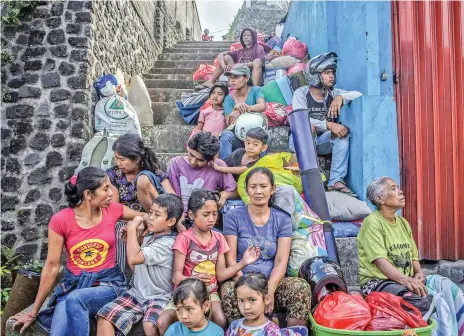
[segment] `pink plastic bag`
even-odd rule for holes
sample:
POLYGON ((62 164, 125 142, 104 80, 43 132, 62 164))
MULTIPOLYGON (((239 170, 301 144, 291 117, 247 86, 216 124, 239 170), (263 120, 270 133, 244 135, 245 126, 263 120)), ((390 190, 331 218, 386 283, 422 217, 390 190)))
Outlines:
POLYGON ((304 72, 306 67, 306 63, 299 63, 294 65, 293 65, 288 68, 287 71, 287 76, 302 70, 304 72))
POLYGON ((216 69, 215 65, 201 64, 193 76, 193 80, 205 80, 205 81, 209 79, 216 69))
POLYGON ((243 47, 241 43, 242 42, 235 42, 234 44, 233 42, 229 50, 231 51, 236 50, 244 48, 243 47))
POLYGON ((301 59, 305 58, 308 52, 308 49, 306 44, 292 37, 290 37, 284 44, 282 50, 282 55, 288 56, 292 56, 296 58, 301 59))

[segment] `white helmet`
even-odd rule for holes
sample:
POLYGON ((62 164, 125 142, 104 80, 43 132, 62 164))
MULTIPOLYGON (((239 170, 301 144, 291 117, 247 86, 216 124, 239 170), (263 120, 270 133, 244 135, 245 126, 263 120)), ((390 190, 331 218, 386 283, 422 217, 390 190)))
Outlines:
POLYGON ((249 130, 253 128, 260 127, 267 130, 268 126, 267 119, 262 114, 258 113, 242 113, 237 119, 235 125, 235 133, 236 137, 242 141, 245 141, 246 135, 249 130))

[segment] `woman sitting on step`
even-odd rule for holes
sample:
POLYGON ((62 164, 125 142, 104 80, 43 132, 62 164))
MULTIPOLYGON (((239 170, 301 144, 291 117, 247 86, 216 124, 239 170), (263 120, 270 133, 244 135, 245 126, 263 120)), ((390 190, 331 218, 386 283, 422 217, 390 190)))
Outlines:
POLYGON ((206 87, 212 87, 213 85, 223 73, 231 70, 234 65, 239 64, 243 64, 252 70, 253 75, 252 80, 254 86, 260 86, 262 81, 262 70, 265 60, 265 50, 259 43, 257 33, 253 28, 245 28, 240 35, 240 41, 243 48, 224 52, 219 54, 217 57, 219 64, 212 76, 204 83, 196 87, 198 89, 202 89, 206 87))
MULTIPOLYGON (((249 68, 243 64, 237 64, 229 71, 225 73, 229 78, 229 85, 231 89, 235 90, 233 94, 227 95, 224 101, 224 113, 228 125, 232 125, 235 124, 235 120, 243 113, 252 112, 264 112, 266 108, 266 103, 261 88, 257 86, 250 86, 249 81, 251 73, 249 68)), ((235 150, 240 148, 244 148, 244 142, 237 138, 232 130, 226 129, 220 134, 220 158, 224 160, 235 150)))
POLYGON ((243 268, 233 279, 224 283, 221 287, 221 294, 224 312, 229 322, 240 318, 238 303, 234 288, 236 280, 241 276, 250 272, 260 272, 268 278, 268 292, 270 296, 270 301, 266 306, 265 313, 270 314, 277 312, 286 312, 288 326, 307 326, 311 307, 311 290, 309 285, 304 279, 295 277, 285 277, 292 239, 292 220, 289 214, 271 206, 275 188, 273 172, 266 168, 258 167, 251 170, 246 177, 245 184, 250 203, 248 206, 232 209, 225 216, 223 226, 223 233, 230 249, 225 255, 228 268, 240 262, 246 249, 252 246, 258 247, 260 251, 260 257, 255 262, 243 268))
POLYGON ((368 200, 377 207, 377 210, 364 219, 362 226, 357 238, 358 247, 360 284, 362 292, 366 295, 373 291, 378 292, 387 292, 399 296, 420 310, 425 320, 429 318, 431 313, 436 309, 436 314, 431 315, 437 322, 436 335, 464 335, 464 294, 450 279, 437 275, 425 276, 420 266, 418 251, 408 221, 396 213, 405 207, 405 198, 403 192, 394 180, 388 177, 382 177, 375 180, 368 186, 366 194, 368 200))
MULTIPOLYGON (((166 173, 160 170, 159 162, 154 152, 149 148, 145 146, 141 138, 136 134, 125 134, 118 138, 113 145, 114 154, 118 165, 108 169, 107 174, 111 182, 111 188, 114 194, 113 201, 118 202, 136 211, 147 212, 150 210, 153 201, 159 194, 170 193, 175 193, 173 189, 166 173)), ((123 271, 125 271, 126 261, 126 245, 124 240, 118 239, 117 244, 117 262, 123 271)), ((119 221, 116 226, 116 234, 118 238, 121 237, 121 233, 125 228, 127 223, 124 221, 119 221)), ((177 229, 182 230, 183 226, 177 229)))
POLYGON ((87 167, 80 171, 76 178, 66 183, 65 192, 70 206, 58 212, 51 218, 48 233, 48 249, 47 258, 41 276, 39 290, 32 309, 26 313, 21 313, 13 317, 14 327, 22 326, 21 333, 37 319, 40 326, 53 335, 90 335, 90 318, 94 318, 99 309, 119 296, 127 288, 124 276, 116 262, 116 244, 115 225, 118 220, 130 220, 143 214, 118 203, 113 203, 113 193, 110 180, 103 170, 95 167, 87 167), (46 309, 39 311, 55 283, 60 269, 60 261, 63 247, 67 254, 67 263, 63 279, 55 289, 46 309))

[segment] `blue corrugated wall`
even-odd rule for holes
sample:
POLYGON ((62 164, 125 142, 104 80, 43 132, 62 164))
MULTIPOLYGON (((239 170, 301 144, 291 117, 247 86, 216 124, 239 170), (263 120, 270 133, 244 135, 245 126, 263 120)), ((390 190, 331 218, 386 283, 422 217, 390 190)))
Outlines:
POLYGON ((396 106, 393 97, 391 13, 390 2, 340 1, 292 1, 289 10, 282 38, 292 34, 307 44, 311 57, 326 51, 335 51, 340 57, 337 73, 337 87, 348 90, 359 90, 364 96, 352 102, 351 106, 343 107, 341 121, 350 128, 351 137, 349 175, 348 180, 350 187, 364 199, 366 187, 374 178, 385 175, 393 177, 399 183, 399 163, 396 106), (385 71, 388 77, 386 81, 381 80, 381 71, 385 71))

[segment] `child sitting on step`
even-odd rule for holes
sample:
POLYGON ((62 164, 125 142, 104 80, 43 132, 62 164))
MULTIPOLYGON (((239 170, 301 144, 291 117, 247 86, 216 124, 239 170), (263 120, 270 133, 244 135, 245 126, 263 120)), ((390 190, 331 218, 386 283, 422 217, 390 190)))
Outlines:
POLYGON ((269 320, 265 315, 265 308, 270 302, 270 296, 268 293, 268 281, 264 274, 257 272, 250 272, 240 277, 235 285, 235 290, 240 312, 244 318, 239 319, 232 322, 225 334, 227 336, 251 335, 256 336, 281 336, 281 331, 279 326, 269 320))
POLYGON ((187 278, 180 282, 178 287, 173 294, 173 301, 179 321, 171 325, 164 336, 223 336, 224 332, 222 328, 216 324, 208 320, 205 316, 211 309, 211 303, 208 299, 208 291, 204 282, 198 279, 192 278, 187 278))
POLYGON ((115 327, 122 334, 127 335, 134 324, 143 318, 143 327, 146 335, 163 335, 170 324, 174 322, 176 318, 175 310, 169 309, 169 304, 173 287, 171 279, 172 277, 173 247, 176 235, 171 231, 183 214, 183 202, 178 196, 171 194, 164 194, 159 196, 154 200, 149 212, 144 219, 140 217, 135 218, 127 224, 127 259, 129 264, 134 272, 133 287, 114 300, 103 307, 98 313, 98 336, 115 335, 115 327), (144 238, 143 244, 140 246, 137 239, 137 228, 141 222, 145 222, 146 229, 153 234, 144 238))
POLYGON ((222 303, 218 293, 218 282, 227 280, 232 277, 243 268, 257 260, 260 254, 259 250, 253 247, 246 250, 241 261, 232 266, 227 268, 224 254, 229 251, 229 247, 223 235, 213 229, 218 219, 220 196, 218 192, 202 189, 192 191, 188 204, 188 215, 193 221, 193 227, 179 234, 173 246, 174 254, 173 281, 176 286, 188 278, 197 278, 206 284, 208 292, 208 298, 211 303, 211 309, 209 317, 213 322, 224 328, 228 324, 222 308, 222 303))
POLYGON ((240 175, 255 164, 260 158, 263 153, 265 153, 268 147, 267 142, 269 137, 267 132, 262 127, 257 127, 250 129, 246 134, 245 143, 245 148, 240 148, 236 150, 228 157, 224 160, 228 167, 216 165, 213 161, 213 168, 219 172, 233 174, 235 180, 237 181, 240 175))
POLYGON ((216 84, 211 87, 209 94, 209 98, 212 105, 201 111, 200 112, 198 123, 191 133, 190 138, 197 133, 204 131, 208 131, 218 138, 221 132, 227 127, 225 119, 223 107, 223 103, 225 98, 229 93, 228 87, 223 84, 216 84))

